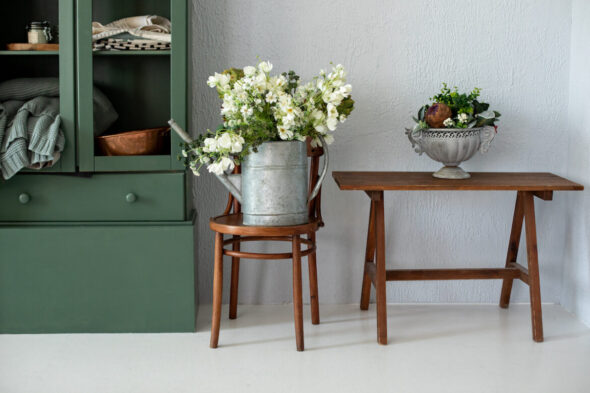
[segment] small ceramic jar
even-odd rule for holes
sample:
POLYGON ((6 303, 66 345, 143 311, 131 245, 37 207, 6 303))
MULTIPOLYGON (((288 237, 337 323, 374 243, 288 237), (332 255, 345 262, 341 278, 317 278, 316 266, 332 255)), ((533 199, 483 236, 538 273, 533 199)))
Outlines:
POLYGON ((44 44, 48 43, 52 41, 52 37, 50 23, 46 21, 42 22, 31 22, 28 26, 27 24, 28 42, 31 44, 44 44))

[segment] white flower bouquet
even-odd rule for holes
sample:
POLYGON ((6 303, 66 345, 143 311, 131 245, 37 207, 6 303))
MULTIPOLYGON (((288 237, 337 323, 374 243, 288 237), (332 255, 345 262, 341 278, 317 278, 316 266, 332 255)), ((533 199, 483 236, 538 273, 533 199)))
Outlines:
POLYGON ((333 136, 328 132, 336 130, 338 123, 343 123, 353 110, 354 102, 351 97, 351 85, 346 83, 346 74, 342 65, 335 65, 328 74, 323 69, 317 77, 305 84, 300 84, 299 77, 293 71, 274 76, 269 75, 273 67, 269 62, 263 61, 257 67, 249 66, 239 69, 233 68, 209 77, 207 82, 210 87, 216 88, 222 101, 221 114, 224 122, 213 132, 209 130, 194 141, 184 145, 183 152, 185 165, 197 175, 203 165, 207 166, 208 171, 218 175, 234 168, 246 155, 256 151, 260 144, 268 141, 293 140, 305 141, 309 137, 313 146, 321 144, 318 137, 320 134, 329 145, 333 140, 333 136))

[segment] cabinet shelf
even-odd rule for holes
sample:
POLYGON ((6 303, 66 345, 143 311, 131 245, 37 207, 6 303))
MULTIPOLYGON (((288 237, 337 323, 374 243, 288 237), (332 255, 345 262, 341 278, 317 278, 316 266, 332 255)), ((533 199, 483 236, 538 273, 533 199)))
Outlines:
POLYGON ((171 155, 140 155, 136 156, 94 156, 94 172, 122 172, 145 171, 153 171, 170 170, 171 162, 171 155))
POLYGON ((4 50, 0 50, 0 56, 29 56, 50 55, 59 55, 59 51, 26 51, 4 50))
POLYGON ((170 50, 166 50, 136 51, 126 50, 128 51, 97 51, 93 52, 93 56, 170 56, 171 52, 170 50))

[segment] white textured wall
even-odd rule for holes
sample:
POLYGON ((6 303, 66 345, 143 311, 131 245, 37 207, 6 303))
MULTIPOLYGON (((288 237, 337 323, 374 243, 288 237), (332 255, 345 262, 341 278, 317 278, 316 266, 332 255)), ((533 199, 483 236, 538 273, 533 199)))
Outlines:
POLYGON ((568 175, 571 179, 585 185, 586 191, 581 193, 570 193, 568 200, 568 225, 566 235, 567 239, 565 257, 566 262, 561 303, 568 309, 578 315, 583 322, 590 325, 590 248, 589 244, 590 236, 590 94, 590 3, 586 0, 574 0, 572 12, 573 17, 571 39, 571 52, 569 114, 570 135, 569 140, 568 175))
MULTIPOLYGON (((218 125, 220 104, 214 91, 205 86, 206 77, 218 70, 255 63, 257 56, 271 61, 277 71, 295 69, 306 81, 332 61, 347 66, 357 108, 348 121, 337 130, 336 141, 331 147, 331 170, 384 170, 435 171, 440 165, 413 152, 402 128, 412 124, 410 116, 435 93, 443 80, 462 89, 483 88, 483 98, 502 114, 499 133, 487 155, 476 156, 462 167, 469 171, 550 171, 566 176, 568 158, 567 115, 571 12, 571 0, 497 0, 483 1, 449 0, 442 1, 314 0, 283 1, 275 0, 225 1, 193 0, 193 133, 218 125)), ((386 215, 388 267, 476 267, 503 266, 515 196, 507 192, 454 193, 400 192, 386 194, 386 215)), ((359 300, 369 200, 363 193, 339 191, 330 176, 324 187, 323 207, 326 226, 319 234, 319 268, 320 302, 349 303, 359 300)), ((561 294, 566 225, 566 195, 557 193, 553 202, 536 201, 543 302, 558 302, 561 294)), ((466 282, 388 283, 388 302, 498 302, 500 281, 466 282)), ((224 210, 226 193, 220 184, 206 173, 195 182, 195 200, 199 215, 199 284, 202 303, 211 300, 213 237, 206 220, 224 210)), ((291 301, 291 269, 288 262, 242 262, 240 303, 275 303, 291 301)), ((518 282, 513 293, 513 301, 528 301, 528 289, 518 282)), ((226 259, 225 289, 228 296, 229 263, 226 259)))

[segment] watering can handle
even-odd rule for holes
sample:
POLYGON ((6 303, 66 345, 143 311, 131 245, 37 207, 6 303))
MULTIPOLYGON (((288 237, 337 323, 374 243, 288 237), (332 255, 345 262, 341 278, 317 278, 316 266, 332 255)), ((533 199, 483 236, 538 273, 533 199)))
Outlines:
POLYGON ((324 163, 322 171, 314 188, 308 198, 308 203, 312 201, 318 194, 320 190, 328 170, 329 159, 329 155, 326 141, 324 139, 321 135, 317 135, 322 144, 322 147, 324 151, 324 163))

